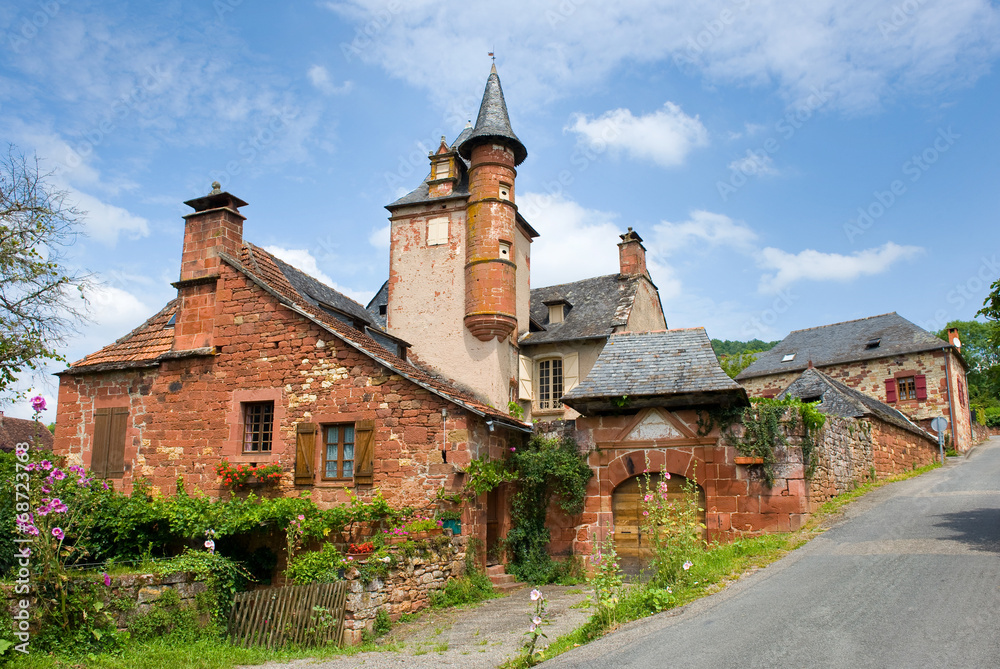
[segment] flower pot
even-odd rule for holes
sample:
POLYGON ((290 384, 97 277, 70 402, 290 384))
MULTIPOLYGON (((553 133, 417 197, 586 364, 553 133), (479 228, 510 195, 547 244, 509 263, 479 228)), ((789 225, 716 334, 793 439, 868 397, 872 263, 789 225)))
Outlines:
POLYGON ((755 465, 764 463, 764 457, 742 456, 736 456, 734 459, 735 464, 740 465, 755 465))

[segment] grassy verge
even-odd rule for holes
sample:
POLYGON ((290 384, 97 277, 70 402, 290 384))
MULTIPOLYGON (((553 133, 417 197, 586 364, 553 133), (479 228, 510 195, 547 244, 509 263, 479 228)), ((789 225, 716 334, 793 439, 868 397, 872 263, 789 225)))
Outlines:
POLYGON ((237 648, 224 641, 211 639, 204 639, 191 643, 177 643, 167 638, 129 645, 123 653, 115 655, 103 654, 77 657, 36 654, 14 658, 7 666, 23 669, 76 669, 84 665, 90 669, 228 669, 241 665, 262 664, 269 661, 283 661, 307 658, 321 659, 344 655, 354 655, 360 652, 398 650, 399 646, 368 644, 342 648, 332 647, 270 650, 259 648, 237 648))
POLYGON ((622 589, 614 606, 607 611, 595 613, 584 625, 570 633, 559 637, 543 651, 530 658, 523 654, 502 665, 504 669, 520 669, 534 665, 598 638, 627 622, 683 605, 707 595, 717 592, 752 569, 766 566, 803 545, 822 531, 821 526, 829 517, 838 513, 842 507, 878 487, 918 476, 940 467, 939 462, 881 480, 866 483, 825 503, 812 516, 806 526, 797 532, 766 535, 741 539, 711 548, 692 566, 689 577, 690 585, 679 585, 665 590, 645 584, 626 585, 622 589))

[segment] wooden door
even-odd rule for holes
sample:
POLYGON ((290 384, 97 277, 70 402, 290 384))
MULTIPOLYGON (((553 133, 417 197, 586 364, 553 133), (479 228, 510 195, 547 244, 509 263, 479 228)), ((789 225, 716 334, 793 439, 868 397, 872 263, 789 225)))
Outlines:
MULTIPOLYGON (((615 535, 615 546, 623 572, 637 574, 647 564, 652 556, 650 544, 642 529, 643 521, 643 496, 646 484, 645 476, 635 476, 621 483, 614 491, 612 497, 612 507, 615 535)), ((678 499, 682 497, 687 478, 673 473, 667 481, 668 488, 667 499, 678 499)), ((653 489, 660 484, 661 475, 657 473, 649 475, 649 484, 653 489)), ((705 509, 704 490, 699 485, 699 507, 705 509)), ((700 515, 703 524, 705 515, 703 510, 700 515)))
POLYGON ((499 562, 499 501, 500 497, 498 488, 495 488, 487 493, 486 516, 486 542, 487 560, 488 564, 495 564, 499 562))

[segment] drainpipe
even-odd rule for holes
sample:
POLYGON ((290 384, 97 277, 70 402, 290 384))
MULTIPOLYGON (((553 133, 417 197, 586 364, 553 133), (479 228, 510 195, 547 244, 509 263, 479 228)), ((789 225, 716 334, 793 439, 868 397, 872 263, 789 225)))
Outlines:
POLYGON ((954 416, 953 396, 950 369, 950 348, 942 348, 945 355, 946 367, 946 377, 948 398, 949 416, 954 450, 959 453, 959 446, 957 442, 957 435, 956 424, 954 416))

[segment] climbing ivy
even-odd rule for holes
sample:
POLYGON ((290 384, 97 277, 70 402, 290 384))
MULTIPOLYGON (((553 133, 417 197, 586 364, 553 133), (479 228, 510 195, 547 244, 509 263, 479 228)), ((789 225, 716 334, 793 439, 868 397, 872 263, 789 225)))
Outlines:
POLYGON ((520 580, 537 584, 550 581, 557 577, 557 566, 549 556, 547 548, 550 536, 546 523, 546 512, 554 495, 560 508, 568 514, 574 515, 582 512, 588 482, 593 474, 586 460, 586 454, 581 454, 573 438, 556 439, 534 435, 526 446, 517 449, 508 460, 510 470, 516 472, 518 487, 511 500, 511 515, 514 524, 504 541, 511 563, 511 570, 520 580))

